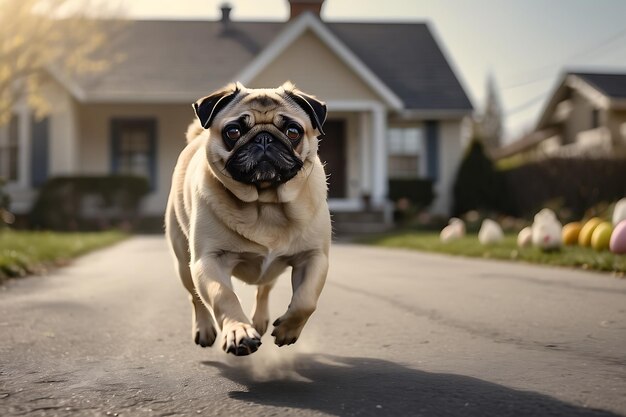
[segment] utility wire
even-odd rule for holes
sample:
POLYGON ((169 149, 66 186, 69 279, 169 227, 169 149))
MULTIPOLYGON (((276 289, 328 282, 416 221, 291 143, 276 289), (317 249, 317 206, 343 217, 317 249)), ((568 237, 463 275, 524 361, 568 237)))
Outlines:
MULTIPOLYGON (((502 88, 502 90, 512 89, 536 83, 545 80, 554 76, 553 69, 558 66, 562 66, 564 62, 566 63, 570 61, 591 55, 591 56, 607 52, 605 48, 626 35, 626 27, 618 32, 591 47, 590 47, 571 55, 565 59, 527 71, 527 73, 538 74, 539 75, 514 83, 508 85, 502 88), (546 73, 549 69, 550 73, 546 73)), ((614 48, 609 51, 614 53, 614 48)), ((621 48, 624 45, 620 45, 621 48)))
POLYGON ((518 113, 531 107, 540 102, 546 97, 547 93, 548 92, 544 92, 519 105, 509 110, 504 113, 504 116, 509 116, 518 113))

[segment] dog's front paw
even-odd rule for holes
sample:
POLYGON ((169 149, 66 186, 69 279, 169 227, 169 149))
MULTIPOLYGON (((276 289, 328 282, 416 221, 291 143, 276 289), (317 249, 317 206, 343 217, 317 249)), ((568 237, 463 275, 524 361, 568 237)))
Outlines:
POLYGON ((222 348, 227 353, 231 353, 237 356, 244 356, 255 352, 261 344, 260 336, 256 330, 251 325, 239 322, 235 322, 224 325, 222 334, 223 342, 222 348))
POLYGON ((271 335, 275 337, 275 344, 279 346, 290 345, 296 342, 306 322, 306 319, 298 318, 285 314, 276 320, 273 324, 275 327, 271 335))

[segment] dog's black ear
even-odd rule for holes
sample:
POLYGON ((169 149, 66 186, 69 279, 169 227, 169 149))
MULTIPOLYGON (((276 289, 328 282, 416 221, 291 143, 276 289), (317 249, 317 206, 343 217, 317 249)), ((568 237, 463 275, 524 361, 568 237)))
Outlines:
POLYGON ((200 99, 193 104, 194 111, 204 129, 210 128, 211 124, 218 112, 228 105, 237 95, 240 92, 242 85, 233 83, 207 96, 200 99))
POLYGON ((321 135, 325 135, 322 127, 326 120, 327 114, 327 107, 325 103, 312 96, 295 89, 292 84, 288 83, 282 86, 285 88, 285 93, 308 114, 314 128, 317 128, 321 135))

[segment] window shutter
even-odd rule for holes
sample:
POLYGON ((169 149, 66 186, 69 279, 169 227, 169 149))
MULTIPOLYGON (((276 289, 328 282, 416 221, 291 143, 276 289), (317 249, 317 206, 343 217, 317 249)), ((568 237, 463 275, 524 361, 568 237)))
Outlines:
POLYGON ((37 120, 33 118, 31 121, 31 185, 34 187, 39 187, 47 181, 49 173, 49 119, 47 118, 37 120))

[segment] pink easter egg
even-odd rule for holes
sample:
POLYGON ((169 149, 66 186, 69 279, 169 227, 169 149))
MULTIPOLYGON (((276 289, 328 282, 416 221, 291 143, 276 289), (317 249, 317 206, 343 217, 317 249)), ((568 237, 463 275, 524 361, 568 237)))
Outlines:
POLYGON ((626 220, 622 220, 615 227, 611 236, 610 243, 610 249, 612 253, 619 254, 626 254, 626 220))

